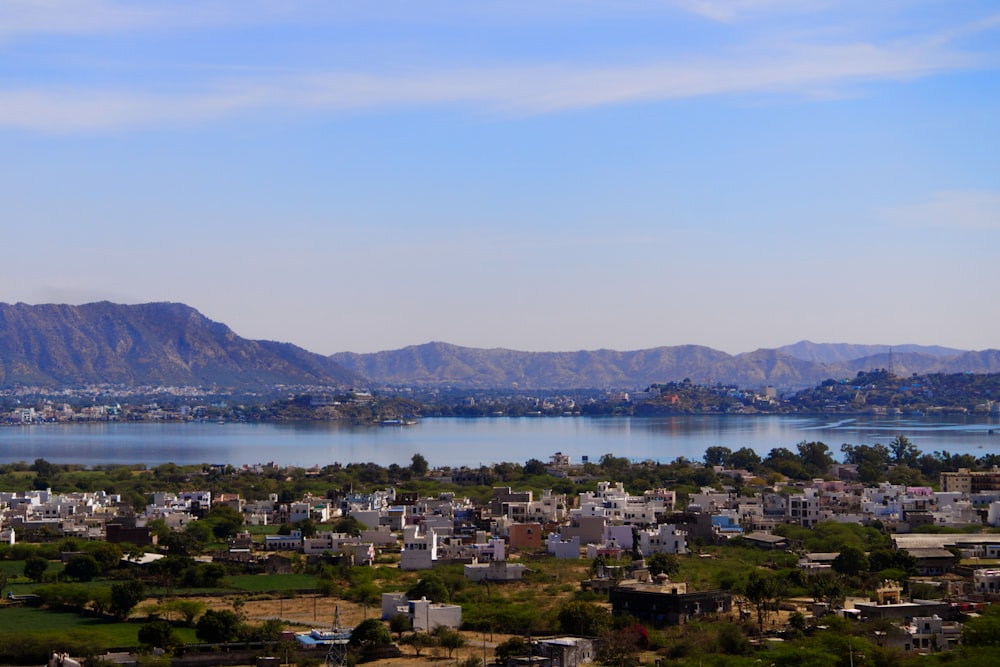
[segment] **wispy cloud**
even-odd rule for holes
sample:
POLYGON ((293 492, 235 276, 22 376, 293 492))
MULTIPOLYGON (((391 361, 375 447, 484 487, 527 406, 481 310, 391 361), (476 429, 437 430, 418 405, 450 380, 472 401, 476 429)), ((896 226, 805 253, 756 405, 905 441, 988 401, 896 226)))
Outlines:
POLYGON ((730 23, 748 14, 779 11, 784 12, 794 12, 817 11, 823 8, 827 3, 819 0, 673 0, 671 4, 683 10, 714 21, 730 23))
POLYGON ((266 0, 209 0, 164 2, 157 0, 145 0, 141 2, 124 2, 120 0, 4 0, 0 5, 0 43, 15 38, 44 34, 77 35, 130 32, 146 30, 185 29, 201 26, 238 25, 249 23, 260 23, 283 17, 301 15, 300 2, 270 2, 266 0))
POLYGON ((891 224, 909 227, 942 227, 981 230, 1000 230, 1000 192, 992 191, 946 191, 937 193, 928 201, 904 206, 885 208, 880 211, 880 217, 891 224))
POLYGON ((868 44, 789 48, 769 56, 679 60, 627 67, 551 67, 470 68, 397 74, 378 74, 335 71, 224 79, 197 84, 197 89, 176 93, 67 87, 0 89, 0 126, 60 132, 212 120, 238 113, 279 109, 319 112, 382 107, 386 108, 460 103, 476 106, 489 113, 537 114, 608 105, 720 95, 773 93, 808 95, 866 81, 895 81, 996 64, 982 56, 929 47, 883 46, 868 44))

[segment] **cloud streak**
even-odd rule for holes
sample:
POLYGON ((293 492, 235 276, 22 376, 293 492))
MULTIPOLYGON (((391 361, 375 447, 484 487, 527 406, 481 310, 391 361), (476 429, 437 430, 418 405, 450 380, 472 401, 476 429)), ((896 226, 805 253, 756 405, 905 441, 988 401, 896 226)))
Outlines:
POLYGON ((261 0, 200 0, 196 2, 158 2, 151 0, 140 2, 124 2, 112 0, 74 0, 68 3, 61 0, 5 0, 0 5, 0 42, 37 35, 78 35, 120 33, 155 30, 189 29, 194 27, 236 25, 263 23, 295 15, 299 2, 278 3, 261 0))
POLYGON ((320 113, 365 109, 457 104, 471 105, 491 114, 532 115, 603 106, 725 95, 768 94, 810 95, 834 88, 872 81, 900 81, 946 72, 995 65, 983 56, 925 47, 886 47, 863 43, 832 46, 791 48, 767 57, 676 60, 644 65, 613 67, 567 67, 537 66, 457 69, 396 74, 379 74, 337 71, 296 73, 216 80, 199 84, 197 89, 173 94, 140 90, 63 87, 0 88, 0 126, 58 133, 180 123, 198 123, 259 110, 283 110, 320 113))
POLYGON ((808 12, 818 11, 823 8, 826 3, 819 0, 808 1, 798 0, 673 0, 672 4, 682 10, 715 21, 726 23, 731 23, 746 15, 769 12, 808 12))

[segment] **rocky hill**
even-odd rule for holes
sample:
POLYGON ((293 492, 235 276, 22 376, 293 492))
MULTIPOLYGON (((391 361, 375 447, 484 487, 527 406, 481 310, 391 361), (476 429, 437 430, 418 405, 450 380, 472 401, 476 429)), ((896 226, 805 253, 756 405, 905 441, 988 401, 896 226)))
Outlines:
POLYGON ((73 386, 108 383, 134 385, 215 385, 240 389, 286 384, 351 385, 357 376, 328 358, 285 343, 242 339, 225 325, 210 320, 186 305, 174 303, 123 305, 101 302, 77 306, 55 305, 0 304, 0 386, 24 385, 51 386, 73 386))
POLYGON ((877 346, 801 343, 782 348, 732 355, 702 346, 661 347, 627 352, 608 350, 565 352, 522 352, 505 349, 480 349, 437 342, 369 354, 337 353, 331 359, 378 384, 429 386, 462 386, 488 388, 550 389, 596 387, 638 388, 657 382, 688 380, 704 384, 725 383, 747 388, 770 385, 788 389, 808 388, 828 378, 846 378, 871 369, 892 367, 897 375, 967 372, 986 373, 1000 372, 1000 351, 973 352, 909 345, 895 347, 877 346))
POLYGON ((828 378, 847 378, 871 369, 892 367, 897 375, 936 373, 1000 373, 1000 350, 971 352, 933 346, 899 346, 798 343, 780 348, 733 355, 703 346, 691 345, 628 351, 523 352, 514 350, 469 348, 437 342, 369 354, 340 353, 325 357, 287 343, 242 339, 224 324, 209 320, 187 305, 172 303, 123 305, 101 302, 78 306, 0 304, 0 388, 18 384, 50 387, 98 384, 216 386, 247 389, 284 385, 350 386, 358 384, 462 387, 496 389, 640 388, 653 383, 688 380, 702 384, 734 384, 747 389, 769 384, 786 389, 808 388, 828 378))

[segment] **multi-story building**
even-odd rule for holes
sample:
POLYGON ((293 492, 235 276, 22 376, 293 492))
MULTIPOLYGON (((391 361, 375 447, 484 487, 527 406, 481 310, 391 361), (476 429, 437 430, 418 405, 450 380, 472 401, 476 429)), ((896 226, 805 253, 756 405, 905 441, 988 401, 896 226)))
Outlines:
POLYGON ((421 530, 422 526, 408 525, 403 528, 403 546, 401 551, 399 567, 402 570, 409 570, 430 569, 438 558, 438 533, 432 528, 425 528, 421 530))
POLYGON ((972 471, 967 468, 961 468, 956 472, 943 472, 940 476, 940 482, 941 490, 945 492, 954 491, 966 494, 1000 490, 1000 468, 995 467, 990 471, 972 471))
POLYGON ((791 522, 802 527, 811 528, 819 522, 820 517, 819 513, 820 505, 820 500, 816 489, 812 488, 805 488, 803 494, 793 494, 788 497, 787 516, 791 522))

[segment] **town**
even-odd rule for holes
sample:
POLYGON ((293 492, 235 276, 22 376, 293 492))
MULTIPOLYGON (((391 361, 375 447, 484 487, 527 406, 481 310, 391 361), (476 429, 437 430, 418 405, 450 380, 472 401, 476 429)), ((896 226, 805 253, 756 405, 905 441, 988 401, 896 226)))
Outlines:
POLYGON ((934 374, 902 378, 884 369, 874 369, 849 379, 827 380, 817 386, 795 391, 768 386, 742 388, 734 385, 693 383, 686 380, 630 389, 582 389, 571 392, 547 392, 487 389, 380 386, 341 390, 326 386, 282 385, 250 392, 211 387, 101 385, 53 389, 27 386, 0 389, 0 423, 7 425, 90 422, 227 420, 234 421, 343 420, 365 423, 408 417, 461 417, 601 415, 650 416, 680 414, 865 414, 881 416, 918 415, 1000 415, 1000 374, 934 374))
MULTIPOLYGON (((910 465, 927 457, 900 435, 888 446, 845 446, 845 463, 837 463, 824 443, 799 443, 797 451, 777 450, 764 458, 712 447, 702 462, 632 463, 609 454, 594 463, 575 462, 560 452, 542 460, 473 469, 431 469, 418 453, 408 466, 338 465, 307 469, 261 464, 239 467, 115 466, 93 469, 36 462, 0 466, 2 525, 0 553, 6 618, 61 610, 127 630, 130 641, 63 640, 62 650, 132 665, 157 648, 180 663, 198 653, 193 646, 254 642, 251 654, 282 644, 303 664, 343 649, 342 660, 398 660, 404 646, 436 656, 464 648, 468 667, 487 661, 573 666, 591 661, 609 665, 689 664, 708 655, 753 660, 764 654, 776 664, 808 646, 845 647, 861 665, 979 655, 998 642, 990 604, 1000 598, 1000 471, 988 457, 949 459, 932 484, 908 484, 910 465), (291 612, 305 595, 313 596, 312 618, 291 612), (338 615, 332 627, 317 616, 319 601, 338 615), (129 651, 105 655, 102 651, 131 644, 129 651), (482 632, 482 650, 468 646, 482 632), (368 618, 368 607, 382 608, 380 616, 368 618)), ((13 640, 0 632, 5 662, 30 662, 52 637, 13 640)), ((45 628, 44 617, 31 616, 34 634, 45 628)))

